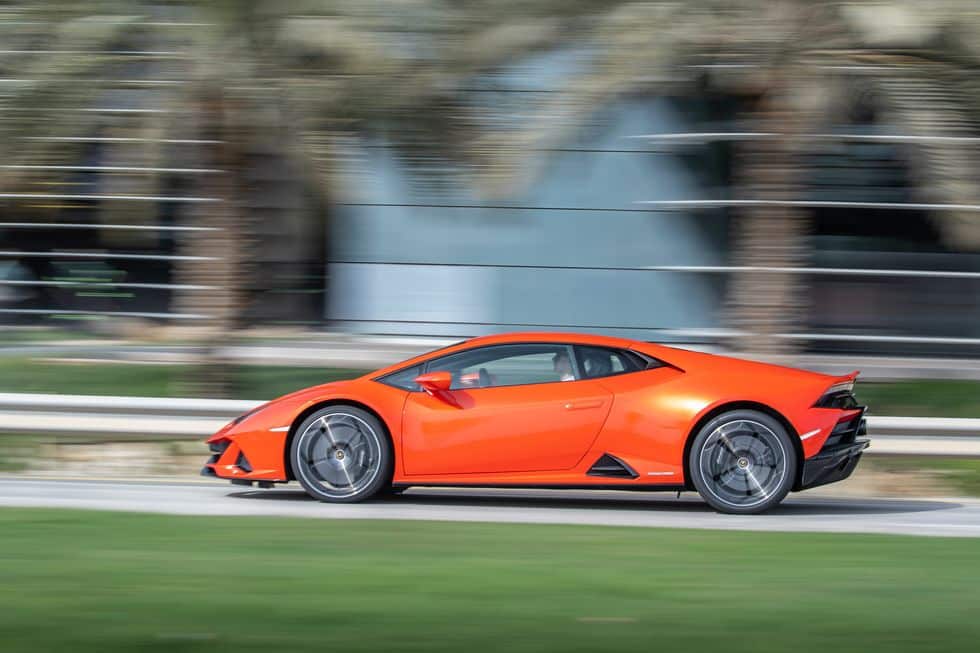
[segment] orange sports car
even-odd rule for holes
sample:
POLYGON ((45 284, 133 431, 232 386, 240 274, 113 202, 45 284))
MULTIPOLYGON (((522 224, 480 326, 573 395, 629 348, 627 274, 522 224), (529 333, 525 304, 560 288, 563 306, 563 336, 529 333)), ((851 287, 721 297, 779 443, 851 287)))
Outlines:
POLYGON ((474 338, 350 380, 330 383, 295 392, 265 404, 233 420, 207 441, 213 454, 201 473, 247 485, 298 481, 313 498, 329 502, 354 502, 413 486, 486 486, 696 491, 716 510, 731 513, 759 513, 778 504, 790 492, 841 480, 851 475, 869 441, 865 436, 864 407, 857 405, 852 391, 857 372, 838 377, 619 338, 563 333, 517 333, 474 338))

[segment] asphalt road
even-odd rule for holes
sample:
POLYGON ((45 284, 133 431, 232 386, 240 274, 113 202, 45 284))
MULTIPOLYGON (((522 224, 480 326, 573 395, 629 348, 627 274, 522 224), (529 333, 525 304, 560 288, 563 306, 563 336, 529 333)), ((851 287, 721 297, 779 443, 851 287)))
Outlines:
POLYGON ((190 515, 275 516, 334 519, 395 519, 521 523, 545 523, 772 531, 885 533, 930 536, 980 537, 980 501, 965 499, 862 499, 809 497, 805 494, 792 495, 778 508, 761 516, 733 516, 714 513, 691 492, 678 499, 675 494, 601 491, 463 489, 452 488, 412 489, 401 495, 352 505, 325 504, 312 501, 294 484, 270 490, 251 489, 213 481, 177 483, 142 481, 129 482, 27 479, 8 477, 0 479, 0 506, 77 508, 190 515))

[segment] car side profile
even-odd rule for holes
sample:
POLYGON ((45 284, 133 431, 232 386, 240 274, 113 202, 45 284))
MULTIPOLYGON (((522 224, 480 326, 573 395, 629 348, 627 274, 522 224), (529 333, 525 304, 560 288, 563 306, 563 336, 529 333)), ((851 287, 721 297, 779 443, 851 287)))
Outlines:
POLYGON ((852 395, 857 372, 839 377, 620 338, 568 333, 515 333, 474 338, 352 379, 308 388, 271 401, 237 418, 207 440, 212 454, 201 474, 248 485, 298 481, 310 496, 326 502, 355 502, 413 486, 454 486, 696 490, 710 506, 725 513, 758 513, 777 505, 788 493, 845 479, 853 472, 866 446, 864 411, 852 395))

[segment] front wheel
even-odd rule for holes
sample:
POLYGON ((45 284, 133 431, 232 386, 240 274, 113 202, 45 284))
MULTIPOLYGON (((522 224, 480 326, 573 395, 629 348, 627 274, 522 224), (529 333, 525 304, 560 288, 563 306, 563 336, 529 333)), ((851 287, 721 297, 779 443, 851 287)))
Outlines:
POLYGON ((764 512, 780 503, 790 491, 795 479, 797 464, 797 455, 786 429, 775 419, 764 413, 748 410, 735 410, 720 415, 709 421, 697 434, 690 450, 689 465, 691 479, 702 498, 717 511, 734 514, 752 514, 764 512))
POLYGON ((390 482, 392 470, 393 452, 384 427, 378 419, 366 411, 352 406, 336 405, 319 410, 306 418, 297 430, 290 451, 291 463, 297 479, 309 494, 320 501, 345 503, 362 501, 373 496, 390 482))

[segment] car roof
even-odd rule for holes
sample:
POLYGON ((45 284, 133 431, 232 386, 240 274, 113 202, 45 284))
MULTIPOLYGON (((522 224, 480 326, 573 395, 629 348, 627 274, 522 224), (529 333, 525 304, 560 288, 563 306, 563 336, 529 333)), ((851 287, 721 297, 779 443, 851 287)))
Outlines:
POLYGON ((636 346, 640 342, 629 339, 602 335, 567 332, 532 332, 512 332, 474 337, 462 343, 468 346, 482 346, 486 345, 531 342, 550 342, 576 344, 590 344, 626 348, 636 346))
POLYGON ((591 345, 631 349, 636 349, 646 344, 640 341, 609 336, 568 332, 511 332, 507 333, 479 336, 465 340, 443 348, 421 354, 375 371, 366 376, 373 377, 381 376, 430 359, 477 347, 517 343, 541 342, 591 345))

